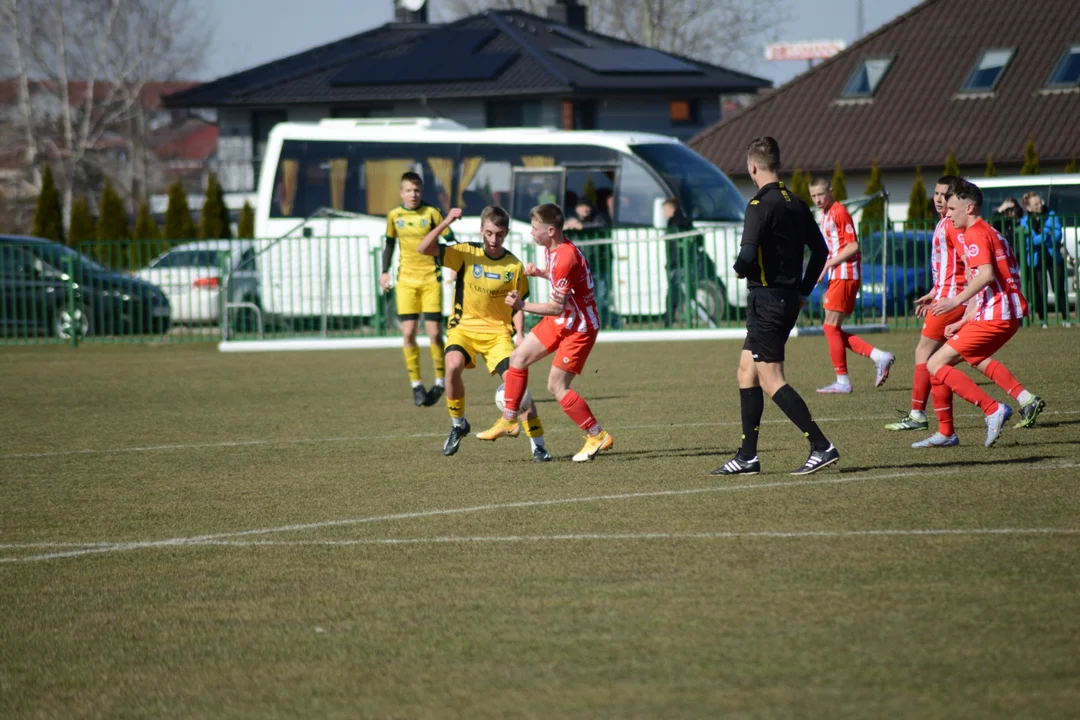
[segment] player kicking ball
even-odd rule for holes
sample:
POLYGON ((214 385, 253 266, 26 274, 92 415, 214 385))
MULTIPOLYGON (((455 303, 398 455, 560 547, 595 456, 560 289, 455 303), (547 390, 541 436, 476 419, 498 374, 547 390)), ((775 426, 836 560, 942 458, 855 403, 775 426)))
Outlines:
POLYGON ((512 434, 517 427, 519 406, 527 385, 529 367, 549 355, 554 355, 547 385, 566 414, 586 433, 584 447, 571 458, 576 462, 586 462, 613 446, 613 437, 600 426, 585 400, 570 388, 573 378, 581 373, 599 332, 599 319, 593 290, 594 284, 588 265, 578 248, 563 235, 564 213, 558 205, 548 202, 531 211, 532 237, 537 244, 545 249, 546 258, 545 269, 541 270, 531 263, 525 266, 525 275, 548 279, 552 285, 551 301, 544 303, 527 303, 518 291, 512 291, 505 296, 505 303, 513 309, 543 316, 542 320, 511 354, 509 368, 505 374, 505 409, 502 417, 489 429, 476 435, 483 440, 493 441, 512 434))
MULTIPOLYGON (((504 300, 510 292, 519 297, 528 297, 528 281, 522 262, 502 247, 511 225, 508 213, 500 206, 488 206, 481 213, 481 242, 440 245, 437 239, 463 214, 460 208, 452 208, 445 219, 428 233, 417 249, 422 255, 442 257, 442 266, 456 272, 453 315, 449 319, 445 354, 446 376, 446 402, 453 426, 441 450, 446 457, 456 454, 462 441, 472 429, 465 415, 464 370, 475 367, 477 356, 482 356, 490 373, 503 377, 510 364, 511 355, 523 338, 524 321, 522 313, 511 308, 504 300)), ((545 446, 542 424, 530 397, 520 416, 529 439, 534 462, 548 462, 553 459, 545 446)), ((521 433, 516 415, 514 426, 507 434, 515 438, 521 433)))

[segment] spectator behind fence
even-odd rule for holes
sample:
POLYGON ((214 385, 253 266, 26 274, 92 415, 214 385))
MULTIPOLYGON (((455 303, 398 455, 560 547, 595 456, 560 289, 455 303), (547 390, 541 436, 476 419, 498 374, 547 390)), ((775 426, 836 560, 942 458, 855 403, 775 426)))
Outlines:
POLYGON ((1064 327, 1071 327, 1067 314, 1068 306, 1062 222, 1053 210, 1047 210, 1040 195, 1034 191, 1023 194, 1022 201, 1026 214, 1020 219, 1020 225, 1025 232, 1027 245, 1024 252, 1032 273, 1031 301, 1043 327, 1047 328, 1049 293, 1048 274, 1055 296, 1055 307, 1064 327))
MULTIPOLYGON (((664 322, 665 327, 670 327, 677 318, 679 307, 685 294, 694 291, 686 287, 696 288, 696 284, 704 279, 705 273, 699 255, 703 250, 704 240, 702 235, 667 240, 667 261, 668 287, 667 304, 664 322)), ((691 220, 682 210, 677 199, 671 196, 663 202, 663 212, 666 219, 666 233, 670 235, 689 232, 695 229, 691 220)))
MULTIPOLYGON (((610 242, 579 245, 580 250, 592 272, 597 309, 600 314, 601 327, 608 327, 610 318, 610 306, 608 294, 612 252, 610 242)), ((565 221, 563 227, 567 236, 576 242, 594 240, 611 240, 611 221, 607 215, 596 212, 590 203, 580 199, 574 210, 574 214, 565 221)))
POLYGON ((999 229, 1013 247, 1015 252, 1020 252, 1021 248, 1017 246, 1015 238, 1017 225, 1024 216, 1024 210, 1017 199, 1013 197, 1007 197, 994 211, 991 217, 991 224, 999 229))

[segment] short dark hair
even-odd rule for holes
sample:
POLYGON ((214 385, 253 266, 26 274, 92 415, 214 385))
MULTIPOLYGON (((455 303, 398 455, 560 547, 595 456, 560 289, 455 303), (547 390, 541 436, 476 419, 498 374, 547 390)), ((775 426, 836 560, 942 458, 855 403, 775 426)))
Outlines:
POLYGON ((530 214, 530 219, 535 220, 544 225, 556 228, 557 230, 562 231, 564 223, 564 214, 561 208, 555 203, 546 203, 533 208, 530 214))
POLYGON ((959 178, 953 175, 947 174, 938 178, 935 185, 943 185, 951 187, 959 178))
POLYGON ((423 188, 424 183, 422 177, 418 173, 411 171, 403 173, 400 183, 410 182, 415 184, 421 188, 423 188))
POLYGON ((680 209, 680 205, 678 199, 674 197, 668 197, 663 201, 663 205, 670 207, 677 211, 680 209))
POLYGON ((757 165, 771 172, 778 170, 781 166, 781 159, 779 146, 776 140, 769 136, 754 138, 747 147, 747 157, 757 165))
POLYGON ((506 210, 499 206, 494 205, 485 207, 480 216, 482 225, 486 222, 490 222, 500 228, 505 229, 509 229, 510 223, 510 217, 506 210))
POLYGON ((809 187, 824 187, 831 190, 831 180, 822 176, 817 176, 812 179, 808 186, 809 187))
POLYGON ((983 198, 982 193, 978 186, 971 182, 966 180, 960 180, 952 189, 952 195, 959 200, 973 203, 977 209, 981 208, 983 198))

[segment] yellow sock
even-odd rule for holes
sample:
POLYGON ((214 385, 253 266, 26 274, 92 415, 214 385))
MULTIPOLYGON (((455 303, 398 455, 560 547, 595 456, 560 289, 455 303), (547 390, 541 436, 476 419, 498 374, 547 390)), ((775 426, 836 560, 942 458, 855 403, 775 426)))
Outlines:
POLYGON ((446 400, 449 413, 452 419, 459 419, 464 417, 465 413, 465 397, 453 399, 451 399, 448 395, 446 400))
POLYGON ((436 380, 444 378, 445 372, 445 368, 444 349, 443 345, 439 345, 431 344, 430 351, 434 368, 434 373, 436 380))
POLYGON ((420 369, 420 350, 418 346, 408 347, 406 345, 403 349, 407 371, 411 382, 416 383, 422 380, 420 369))
POLYGON ((537 417, 530 421, 526 419, 523 423, 526 436, 530 438, 536 438, 543 437, 544 431, 543 425, 539 417, 537 417))

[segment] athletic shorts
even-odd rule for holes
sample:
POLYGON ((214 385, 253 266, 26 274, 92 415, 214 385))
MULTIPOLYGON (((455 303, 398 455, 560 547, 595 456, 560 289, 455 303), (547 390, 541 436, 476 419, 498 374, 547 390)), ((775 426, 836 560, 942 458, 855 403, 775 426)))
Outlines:
POLYGON ((932 312, 927 313, 921 333, 925 337, 942 344, 946 339, 944 333, 946 327, 951 324, 957 322, 962 318, 965 311, 965 306, 959 306, 950 312, 936 317, 932 312))
POLYGON ((855 279, 833 279, 828 284, 823 304, 824 309, 848 315, 854 312, 857 296, 861 286, 861 280, 855 279))
POLYGON ((417 320, 420 313, 424 313, 428 319, 441 319, 442 311, 442 286, 440 282, 433 282, 420 285, 399 284, 395 286, 395 296, 398 318, 402 320, 417 320))
POLYGON ((566 331, 556 325, 553 317, 546 317, 531 331, 549 353, 554 353, 552 365, 579 376, 584 368, 586 361, 597 338, 598 331, 586 332, 566 331))
POLYGON ((1007 343, 1019 329, 1021 324, 1021 320, 976 320, 965 325, 947 344, 957 351, 966 362, 974 367, 991 357, 1007 343))
POLYGON ((499 364, 508 359, 515 348, 512 338, 509 334, 498 334, 476 333, 457 327, 448 329, 445 348, 445 354, 457 350, 464 354, 466 361, 466 370, 476 367, 476 355, 482 355, 486 366, 490 374, 494 375, 499 364))
POLYGON ((750 290, 747 303, 747 333, 743 348, 750 351, 755 362, 779 363, 785 360, 785 346, 791 331, 797 322, 800 310, 800 300, 798 291, 790 289, 772 289, 755 287, 750 290))

